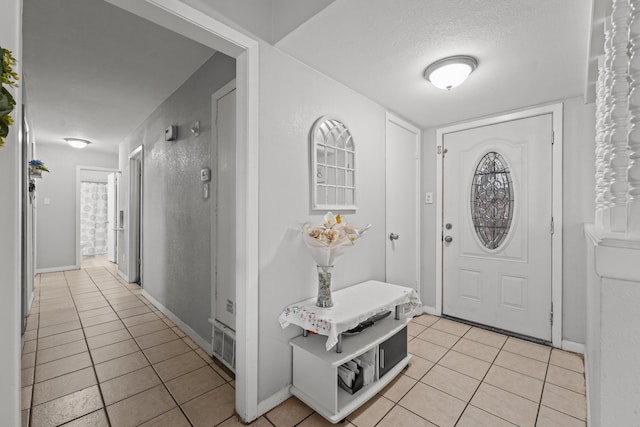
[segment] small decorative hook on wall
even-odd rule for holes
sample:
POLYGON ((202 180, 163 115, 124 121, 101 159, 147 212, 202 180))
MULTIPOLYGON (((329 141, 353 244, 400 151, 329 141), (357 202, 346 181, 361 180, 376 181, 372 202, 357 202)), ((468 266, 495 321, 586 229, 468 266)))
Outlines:
POLYGON ((196 121, 194 124, 194 126, 192 126, 190 130, 195 137, 199 136, 200 132, 200 121, 196 121))

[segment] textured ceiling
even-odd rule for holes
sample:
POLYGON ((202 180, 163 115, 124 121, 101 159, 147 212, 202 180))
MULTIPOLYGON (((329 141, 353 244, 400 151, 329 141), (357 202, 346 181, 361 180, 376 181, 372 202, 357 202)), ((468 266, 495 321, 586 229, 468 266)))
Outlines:
POLYGON ((389 109, 422 127, 441 125, 584 94, 591 1, 583 0, 398 0, 337 0, 282 39, 277 46, 295 57, 374 100, 389 109), (432 62, 443 57, 460 54, 473 55, 479 59, 479 67, 463 85, 449 92, 432 87, 422 76, 424 69, 432 62))
POLYGON ((198 68, 213 54, 213 50, 124 11, 101 0, 24 0, 23 25, 23 65, 28 112, 31 118, 31 129, 38 143, 63 143, 63 137, 77 137, 91 140, 93 149, 117 152, 117 145, 145 119, 198 68))

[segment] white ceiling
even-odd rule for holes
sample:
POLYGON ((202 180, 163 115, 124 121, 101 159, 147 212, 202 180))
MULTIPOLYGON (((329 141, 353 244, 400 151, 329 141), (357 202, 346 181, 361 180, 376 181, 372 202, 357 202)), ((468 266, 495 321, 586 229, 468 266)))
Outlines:
POLYGON ((582 0, 337 0, 326 8, 283 38, 276 46, 302 61, 363 94, 421 127, 428 127, 456 122, 584 94, 591 6, 591 1, 582 0), (478 58, 479 66, 466 82, 449 92, 435 88, 423 78, 423 71, 431 63, 443 57, 460 54, 472 55, 478 58))
POLYGON ((24 0, 23 47, 23 67, 28 111, 32 121, 31 128, 37 143, 53 143, 64 144, 63 137, 77 137, 92 140, 91 149, 117 152, 118 144, 127 136, 215 52, 211 49, 124 11, 101 0, 24 0))
MULTIPOLYGON (((441 125, 584 94, 591 1, 585 0, 351 0, 303 0, 271 0, 262 8, 256 8, 256 0, 226 3, 221 0, 184 0, 219 16, 223 14, 256 33, 264 26, 265 35, 277 39, 292 29, 276 46, 422 127, 441 125), (480 59, 479 67, 463 85, 449 92, 434 88, 422 76, 425 67, 435 60, 455 54, 470 54, 480 59)), ((23 61, 27 101, 33 133, 39 143, 63 143, 63 137, 79 137, 94 141, 93 149, 117 151, 117 145, 213 54, 213 50, 126 12, 101 0, 30 0, 24 2, 24 40, 23 61)))

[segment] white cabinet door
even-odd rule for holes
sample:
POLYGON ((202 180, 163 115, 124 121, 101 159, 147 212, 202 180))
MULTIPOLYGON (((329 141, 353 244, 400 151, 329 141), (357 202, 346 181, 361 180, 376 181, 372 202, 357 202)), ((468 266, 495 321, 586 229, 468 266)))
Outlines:
POLYGON ((551 113, 447 134, 444 138, 443 201, 443 313, 449 315, 547 341, 551 340, 551 283, 552 159, 552 120, 551 113))
POLYGON ((213 109, 217 150, 216 211, 216 270, 214 302, 215 319, 235 331, 236 327, 235 314, 236 276, 235 277, 236 257, 235 232, 236 228, 235 209, 236 135, 236 92, 234 81, 233 86, 226 86, 213 95, 213 109))

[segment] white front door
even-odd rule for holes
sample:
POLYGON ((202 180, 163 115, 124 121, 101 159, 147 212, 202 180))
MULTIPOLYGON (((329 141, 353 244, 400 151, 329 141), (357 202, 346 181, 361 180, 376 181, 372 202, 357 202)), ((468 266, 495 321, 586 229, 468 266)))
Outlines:
POLYGON ((552 221, 552 114, 542 115, 444 134, 443 141, 444 158, 443 163, 443 310, 444 314, 551 342, 552 221))
POLYGON ((420 130, 410 124, 388 113, 386 125, 386 282, 409 287, 418 290, 419 274, 419 238, 420 234, 418 216, 419 193, 418 188, 420 130))

